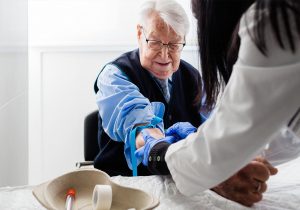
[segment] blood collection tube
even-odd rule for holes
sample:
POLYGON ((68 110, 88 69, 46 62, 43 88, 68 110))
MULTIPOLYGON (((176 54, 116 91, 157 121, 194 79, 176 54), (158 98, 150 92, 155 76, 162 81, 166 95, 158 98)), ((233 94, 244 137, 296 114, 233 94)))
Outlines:
POLYGON ((76 192, 75 189, 71 188, 67 191, 66 196, 66 204, 65 209, 67 210, 71 210, 73 209, 74 199, 75 201, 75 196, 76 192))

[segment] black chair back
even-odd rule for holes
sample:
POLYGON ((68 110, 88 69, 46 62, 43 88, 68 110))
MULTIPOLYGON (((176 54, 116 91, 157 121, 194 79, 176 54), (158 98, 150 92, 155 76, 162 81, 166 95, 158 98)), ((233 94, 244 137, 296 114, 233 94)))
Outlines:
POLYGON ((98 137, 98 110, 96 110, 86 116, 84 122, 84 157, 85 161, 94 161, 95 158, 99 152, 98 137))

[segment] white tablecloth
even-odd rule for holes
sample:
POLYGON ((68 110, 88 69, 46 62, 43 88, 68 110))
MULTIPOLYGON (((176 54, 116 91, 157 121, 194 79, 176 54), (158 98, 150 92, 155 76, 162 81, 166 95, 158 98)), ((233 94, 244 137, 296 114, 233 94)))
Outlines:
MULTIPOLYGON (((160 210, 188 210, 192 209, 211 210, 243 210, 247 209, 268 210, 300 210, 300 158, 295 160, 284 165, 279 166, 279 171, 278 175, 271 177, 268 183, 268 189, 262 201, 256 204, 251 208, 247 208, 236 203, 228 200, 210 191, 206 191, 200 196, 196 196, 188 198, 180 194, 176 188, 175 184, 169 176, 128 177, 117 176, 112 178, 113 181, 122 185, 128 186, 141 189, 159 198, 160 200, 160 205, 155 209, 160 210)), ((39 210, 44 209, 38 202, 32 194, 32 186, 22 186, 18 187, 4 187, 0 188, 0 210, 28 210, 39 210)))

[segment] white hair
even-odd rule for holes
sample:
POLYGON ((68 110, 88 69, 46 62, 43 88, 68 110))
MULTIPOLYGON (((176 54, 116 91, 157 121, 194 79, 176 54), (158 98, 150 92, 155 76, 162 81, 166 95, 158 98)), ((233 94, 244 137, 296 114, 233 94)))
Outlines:
POLYGON ((160 16, 165 23, 169 26, 179 35, 181 35, 186 36, 189 30, 189 20, 187 15, 185 11, 181 5, 174 0, 148 0, 142 4, 139 14, 139 24, 146 27, 147 20, 152 13, 155 12, 160 16))

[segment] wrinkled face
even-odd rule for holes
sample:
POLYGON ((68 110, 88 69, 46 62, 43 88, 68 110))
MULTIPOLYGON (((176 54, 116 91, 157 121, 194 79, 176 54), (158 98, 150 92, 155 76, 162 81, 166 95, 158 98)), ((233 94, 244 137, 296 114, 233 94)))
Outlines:
POLYGON ((178 69, 180 61, 181 51, 175 52, 170 52, 166 45, 159 50, 150 49, 147 43, 146 39, 160 41, 165 44, 174 43, 184 43, 184 37, 176 34, 174 30, 164 23, 163 21, 157 14, 153 13, 149 19, 146 27, 138 25, 137 29, 138 41, 139 43, 140 59, 142 67, 149 71, 153 75, 157 78, 162 79, 167 79, 178 69))

